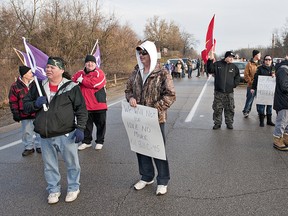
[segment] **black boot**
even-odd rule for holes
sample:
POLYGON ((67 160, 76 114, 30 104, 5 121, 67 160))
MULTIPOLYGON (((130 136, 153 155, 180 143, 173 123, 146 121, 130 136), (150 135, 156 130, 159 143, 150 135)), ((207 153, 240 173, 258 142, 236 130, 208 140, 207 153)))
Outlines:
POLYGON ((276 125, 272 122, 272 114, 267 114, 267 125, 274 126, 276 125))
POLYGON ((259 114, 259 118, 260 122, 259 126, 262 127, 264 127, 264 121, 265 115, 263 114, 259 114))

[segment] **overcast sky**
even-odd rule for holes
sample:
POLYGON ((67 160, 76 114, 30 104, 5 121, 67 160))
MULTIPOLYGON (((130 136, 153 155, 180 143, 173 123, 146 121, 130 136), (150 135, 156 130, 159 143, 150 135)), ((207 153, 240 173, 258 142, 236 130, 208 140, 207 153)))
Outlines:
POLYGON ((272 45, 272 35, 276 30, 281 31, 287 23, 288 15, 288 0, 275 0, 271 1, 259 0, 241 0, 237 1, 221 0, 164 0, 146 0, 142 1, 134 0, 99 0, 102 9, 109 13, 114 12, 120 20, 122 24, 128 22, 133 30, 141 37, 143 37, 143 30, 148 18, 152 18, 155 14, 168 22, 173 21, 180 26, 180 29, 192 34, 199 43, 195 49, 200 53, 204 46, 207 28, 210 21, 215 13, 214 37, 217 41, 216 48, 216 53, 220 55, 228 50, 233 50, 243 48, 252 48, 260 46, 266 47, 272 45))

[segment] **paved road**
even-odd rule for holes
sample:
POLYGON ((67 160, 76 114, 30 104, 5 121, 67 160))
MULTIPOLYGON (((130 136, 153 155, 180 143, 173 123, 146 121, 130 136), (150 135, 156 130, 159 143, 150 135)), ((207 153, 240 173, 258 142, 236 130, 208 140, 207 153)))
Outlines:
POLYGON ((60 163, 62 175, 62 195, 58 204, 52 206, 47 204, 47 194, 45 190, 46 185, 43 174, 43 167, 40 154, 35 154, 30 157, 21 157, 22 146, 16 142, 20 139, 19 129, 1 130, 0 137, 0 215, 106 215, 113 216, 158 215, 162 216, 187 215, 260 215, 288 215, 287 199, 288 187, 288 160, 287 153, 278 151, 272 148, 272 135, 273 127, 267 126, 260 128, 258 123, 257 114, 254 107, 249 119, 244 119, 241 112, 245 99, 245 86, 238 87, 235 92, 236 110, 234 130, 228 130, 223 124, 221 129, 216 131, 212 130, 213 123, 211 106, 213 98, 213 77, 208 82, 205 77, 189 79, 175 80, 177 93, 177 100, 168 113, 168 122, 166 127, 167 137, 167 151, 171 172, 171 179, 168 189, 168 193, 164 196, 155 196, 156 183, 140 191, 133 190, 133 185, 139 178, 135 152, 131 152, 123 123, 121 119, 121 103, 115 103, 109 107, 108 117, 107 134, 103 151, 97 152, 92 148, 79 152, 82 171, 81 176, 81 193, 76 201, 68 204, 64 202, 66 191, 66 182, 65 171, 62 159, 60 163), (12 143, 10 147, 6 146, 12 143))

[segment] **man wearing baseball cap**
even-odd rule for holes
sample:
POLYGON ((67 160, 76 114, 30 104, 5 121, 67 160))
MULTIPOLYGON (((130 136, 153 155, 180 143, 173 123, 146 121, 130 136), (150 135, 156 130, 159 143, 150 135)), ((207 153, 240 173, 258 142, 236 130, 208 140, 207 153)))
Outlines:
POLYGON ((214 62, 214 59, 208 59, 207 63, 207 67, 208 73, 213 74, 214 78, 214 99, 212 107, 214 112, 213 111, 213 116, 214 124, 213 129, 215 130, 220 128, 222 123, 222 114, 224 109, 225 122, 228 129, 233 129, 234 115, 235 104, 234 101, 234 89, 240 82, 240 75, 238 67, 232 63, 235 55, 232 51, 227 51, 224 58, 219 61, 214 62))

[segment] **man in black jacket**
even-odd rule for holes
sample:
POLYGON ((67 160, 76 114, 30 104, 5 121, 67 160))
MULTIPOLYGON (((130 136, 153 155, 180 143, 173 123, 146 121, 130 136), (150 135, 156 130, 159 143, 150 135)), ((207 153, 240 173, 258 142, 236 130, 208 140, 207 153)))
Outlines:
POLYGON ((209 59, 207 62, 207 68, 208 72, 214 76, 214 99, 212 107, 214 111, 213 116, 214 124, 213 129, 220 129, 222 122, 222 114, 224 109, 225 122, 228 129, 233 129, 234 115, 235 104, 234 103, 234 89, 240 82, 240 75, 238 67, 232 63, 234 55, 233 51, 227 51, 225 54, 225 58, 219 61, 213 63, 214 59, 209 59))
POLYGON ((58 202, 61 194, 60 177, 58 159, 58 151, 60 153, 65 162, 67 170, 67 195, 65 199, 66 202, 71 202, 75 200, 80 192, 79 188, 80 172, 80 168, 78 156, 78 143, 84 139, 84 131, 88 117, 88 113, 86 109, 85 101, 80 90, 80 87, 75 83, 69 80, 70 76, 65 72, 64 59, 57 57, 49 57, 46 67, 46 71, 47 79, 39 83, 43 96, 39 96, 36 86, 31 88, 29 92, 24 99, 24 108, 26 112, 36 112, 36 117, 34 123, 36 132, 40 134, 41 138, 42 159, 43 159, 45 177, 48 185, 47 190, 49 194, 48 199, 48 204, 54 204, 58 202), (44 103, 48 108, 46 111, 42 108, 44 103))

